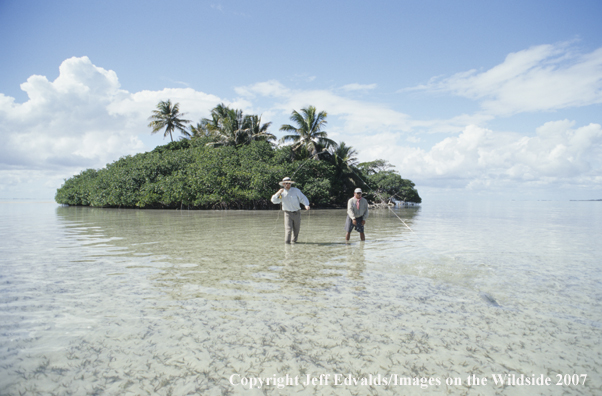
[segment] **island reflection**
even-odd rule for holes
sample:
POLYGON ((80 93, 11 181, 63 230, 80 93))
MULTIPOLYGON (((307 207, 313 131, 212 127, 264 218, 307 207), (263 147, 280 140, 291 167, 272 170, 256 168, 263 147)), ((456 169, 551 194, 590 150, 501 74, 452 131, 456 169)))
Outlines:
MULTIPOLYGON (((366 263, 366 250, 376 252, 382 242, 408 231, 388 210, 372 210, 367 229, 368 242, 362 244, 355 232, 350 243, 345 243, 343 226, 345 218, 345 210, 315 210, 303 213, 302 227, 299 242, 292 245, 283 244, 283 216, 277 211, 196 211, 107 209, 82 207, 58 207, 57 215, 66 228, 70 229, 75 239, 89 239, 88 247, 97 247, 89 253, 90 259, 101 255, 119 255, 136 259, 128 269, 147 267, 157 269, 149 275, 155 285, 175 299, 205 298, 214 299, 261 299, 266 294, 309 296, 335 287, 335 278, 345 277, 353 281, 355 290, 361 290, 366 263)), ((397 211, 410 224, 419 211, 417 207, 397 211)))

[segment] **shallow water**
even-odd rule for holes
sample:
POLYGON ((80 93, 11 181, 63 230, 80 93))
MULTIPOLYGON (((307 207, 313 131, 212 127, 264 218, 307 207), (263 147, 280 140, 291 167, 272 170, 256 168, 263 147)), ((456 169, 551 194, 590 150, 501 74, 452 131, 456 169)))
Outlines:
POLYGON ((602 273, 601 268, 602 202, 470 202, 426 204, 419 208, 394 209, 410 230, 389 210, 372 211, 366 225, 367 241, 362 244, 354 231, 350 245, 344 242, 344 210, 304 211, 299 244, 283 244, 283 216, 276 211, 153 211, 62 207, 46 203, 0 203, 0 395, 37 394, 158 394, 162 395, 279 394, 509 394, 602 394, 602 273), (492 374, 550 377, 551 386, 495 385, 492 374), (287 378, 299 378, 289 386, 240 384, 247 378, 287 378), (559 374, 579 377, 579 385, 556 385, 559 374), (468 385, 467 377, 487 378, 487 384, 468 385), (401 377, 424 381, 400 386, 401 377), (305 384, 308 374, 317 384, 305 384), (445 384, 449 377, 462 383, 445 384), (336 373, 343 385, 334 385, 336 373))

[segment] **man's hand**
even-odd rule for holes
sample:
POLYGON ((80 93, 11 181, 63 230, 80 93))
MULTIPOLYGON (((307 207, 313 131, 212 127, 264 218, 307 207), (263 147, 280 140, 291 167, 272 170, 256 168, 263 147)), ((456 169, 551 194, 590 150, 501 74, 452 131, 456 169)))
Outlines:
POLYGON ((355 219, 352 220, 354 226, 357 225, 357 220, 355 219))
POLYGON ((365 224, 365 220, 362 221, 362 226, 366 225, 365 224))
POLYGON ((282 188, 275 194, 281 194, 284 190, 284 188, 282 188))
POLYGON ((310 210, 310 206, 305 206, 306 211, 307 210, 310 210))

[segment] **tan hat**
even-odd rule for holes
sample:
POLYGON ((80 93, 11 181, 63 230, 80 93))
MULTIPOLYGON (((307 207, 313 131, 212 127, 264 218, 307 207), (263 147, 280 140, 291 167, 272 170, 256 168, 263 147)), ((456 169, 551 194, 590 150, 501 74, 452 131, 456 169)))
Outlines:
POLYGON ((296 183, 289 178, 291 177, 286 177, 280 182, 279 183, 280 186, 284 186, 285 183, 289 183, 291 184, 296 183))

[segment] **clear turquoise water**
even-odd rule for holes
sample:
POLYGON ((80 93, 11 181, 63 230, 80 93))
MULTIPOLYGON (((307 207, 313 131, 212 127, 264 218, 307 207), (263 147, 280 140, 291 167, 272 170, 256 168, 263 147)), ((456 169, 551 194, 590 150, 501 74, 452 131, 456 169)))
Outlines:
POLYGON ((361 244, 355 232, 349 245, 344 242, 344 210, 303 212, 300 243, 290 246, 283 243, 282 215, 275 211, 151 211, 62 207, 49 203, 0 203, 0 395, 36 394, 384 394, 602 394, 602 246, 602 202, 448 202, 394 210, 411 231, 389 210, 373 210, 366 227, 367 242, 361 244), (441 385, 333 385, 334 374, 363 378, 438 378, 441 385), (553 386, 493 385, 492 374, 543 375, 551 378, 553 386), (278 378, 299 376, 299 385, 244 388, 239 378, 278 378), (588 374, 584 385, 556 385, 558 375, 588 374), (303 385, 307 376, 331 375, 329 384, 303 385), (487 385, 467 386, 468 375, 489 378, 487 385), (445 385, 445 378, 462 379, 462 384, 445 385))

